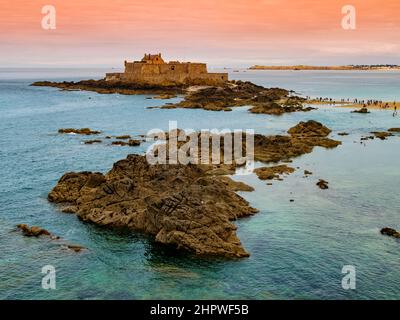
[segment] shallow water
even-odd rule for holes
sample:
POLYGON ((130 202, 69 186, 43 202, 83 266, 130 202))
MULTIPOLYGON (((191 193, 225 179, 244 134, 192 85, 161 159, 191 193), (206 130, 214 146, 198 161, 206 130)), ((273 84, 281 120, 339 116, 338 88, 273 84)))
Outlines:
MULTIPOLYGON (((379 234, 380 227, 389 226, 400 229, 400 200, 397 190, 400 182, 399 157, 400 136, 392 137, 385 141, 375 140, 360 145, 360 137, 371 131, 400 127, 400 117, 393 118, 390 111, 373 111, 371 115, 350 114, 349 110, 326 107, 307 113, 286 114, 280 117, 249 114, 246 108, 238 108, 231 112, 209 112, 201 110, 170 110, 146 109, 166 102, 139 96, 104 95, 88 92, 67 92, 52 88, 30 87, 29 83, 36 80, 97 78, 103 74, 103 70, 43 71, 2 70, 0 74, 0 298, 9 299, 284 299, 400 299, 400 241, 379 234), (110 146, 105 143, 98 145, 83 145, 82 141, 89 138, 73 135, 58 135, 57 130, 62 127, 88 127, 103 131, 105 135, 127 134, 140 135, 153 128, 168 129, 168 120, 178 120, 178 127, 198 129, 208 128, 253 129, 264 134, 283 133, 300 120, 319 120, 333 130, 332 137, 343 141, 343 145, 333 150, 316 148, 313 153, 295 159, 292 166, 300 168, 283 181, 268 186, 253 175, 235 177, 255 187, 257 191, 241 194, 261 211, 253 217, 238 221, 238 234, 244 246, 251 254, 250 258, 241 260, 201 259, 160 246, 144 235, 103 229, 81 222, 73 215, 64 214, 46 200, 47 194, 64 172, 84 170, 107 172, 113 163, 131 153, 143 153, 147 145, 135 148, 110 146), (14 227, 19 223, 41 226, 62 237, 69 243, 76 243, 89 248, 86 252, 77 254, 62 248, 57 242, 23 237, 14 227), (354 265, 357 269, 357 289, 349 292, 341 288, 341 270, 344 265, 354 265), (41 267, 49 264, 55 266, 57 273, 57 290, 46 291, 41 288, 41 267), (330 189, 325 192, 314 186, 319 177, 329 181, 330 189), (307 169, 315 174, 305 179, 302 172, 307 169), (337 132, 348 131, 350 136, 338 137, 337 132)), ((370 73, 362 80, 375 89, 362 90, 357 82, 338 85, 335 72, 330 80, 326 71, 322 82, 318 73, 312 79, 273 72, 238 72, 231 76, 270 86, 279 86, 300 91, 305 95, 341 96, 337 90, 345 86, 344 94, 379 99, 384 97, 399 98, 398 90, 400 83, 398 75, 370 73)))

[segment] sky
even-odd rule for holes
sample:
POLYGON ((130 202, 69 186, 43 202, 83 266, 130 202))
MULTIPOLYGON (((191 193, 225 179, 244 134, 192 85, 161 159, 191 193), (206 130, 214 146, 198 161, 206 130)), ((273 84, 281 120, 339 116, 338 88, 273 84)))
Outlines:
POLYGON ((247 67, 255 64, 266 65, 291 65, 400 64, 400 0, 177 0, 0 0, 0 67, 122 67, 124 60, 138 60, 146 53, 162 53, 165 60, 206 62, 212 66, 225 67, 247 67), (356 30, 345 30, 342 26, 342 8, 346 5, 353 5, 356 11, 356 30), (45 15, 41 11, 44 5, 53 5, 56 10, 56 30, 46 30, 42 28, 42 20, 45 15))

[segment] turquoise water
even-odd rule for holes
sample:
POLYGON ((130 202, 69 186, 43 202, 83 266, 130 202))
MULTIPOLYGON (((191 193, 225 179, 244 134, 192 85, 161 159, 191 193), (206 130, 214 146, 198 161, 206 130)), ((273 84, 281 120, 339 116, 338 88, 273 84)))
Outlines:
MULTIPOLYGON (((32 81, 46 79, 78 79, 101 76, 104 70, 0 70, 0 298, 5 299, 400 299, 400 241, 379 234, 380 227, 389 226, 400 229, 400 201, 398 189, 400 184, 400 136, 360 144, 360 137, 371 131, 400 126, 400 117, 393 118, 390 111, 375 111, 370 115, 351 114, 349 110, 324 107, 309 113, 288 114, 280 117, 249 114, 245 108, 238 108, 231 112, 210 112, 199 110, 162 110, 145 108, 162 104, 161 100, 150 100, 143 96, 102 95, 88 92, 65 92, 53 88, 29 87, 32 81), (284 133, 288 128, 302 120, 316 119, 333 129, 333 137, 343 141, 343 145, 333 150, 318 148, 312 153, 296 159, 292 165, 301 168, 283 181, 269 186, 252 175, 235 177, 255 187, 253 193, 241 193, 261 212, 253 217, 238 221, 238 235, 251 255, 248 259, 229 261, 218 259, 201 259, 160 246, 144 235, 103 229, 79 221, 74 215, 64 214, 46 200, 47 194, 65 171, 89 170, 107 172, 114 162, 133 152, 145 152, 146 145, 135 148, 81 144, 85 137, 56 134, 60 127, 88 127, 103 131, 105 135, 123 134, 140 135, 153 128, 167 129, 169 120, 177 120, 179 127, 196 129, 209 128, 253 129, 264 134, 284 133), (14 227, 18 222, 41 226, 62 237, 69 243, 76 243, 89 248, 86 252, 77 254, 62 248, 57 242, 23 237, 14 227), (57 290, 46 291, 41 288, 41 267, 52 264, 57 270, 57 290), (357 269, 357 289, 349 291, 341 288, 341 270, 344 265, 354 265, 357 269), (329 181, 330 190, 321 191, 314 185, 319 177, 329 181), (304 168, 314 173, 310 178, 302 178, 304 168), (337 132, 348 131, 350 136, 338 137, 337 132)), ((279 86, 300 91, 306 95, 337 95, 341 87, 345 94, 373 98, 399 98, 399 74, 367 74, 362 83, 381 83, 375 90, 350 79, 338 85, 335 72, 331 81, 326 71, 322 82, 320 74, 303 76, 261 71, 257 73, 246 72, 232 75, 264 85, 279 86)), ((360 77, 349 72, 349 77, 360 77)))

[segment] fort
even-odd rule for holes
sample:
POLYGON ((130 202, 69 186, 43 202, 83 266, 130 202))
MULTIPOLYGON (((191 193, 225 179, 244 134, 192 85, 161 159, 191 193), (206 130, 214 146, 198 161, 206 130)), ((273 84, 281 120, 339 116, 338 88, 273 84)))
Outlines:
POLYGON ((207 70, 207 65, 203 63, 182 62, 176 61, 165 62, 160 54, 145 54, 142 60, 132 62, 124 61, 125 70, 124 73, 107 73, 105 79, 107 81, 118 81, 134 83, 146 85, 164 86, 201 85, 219 85, 228 81, 228 73, 209 73, 207 70))

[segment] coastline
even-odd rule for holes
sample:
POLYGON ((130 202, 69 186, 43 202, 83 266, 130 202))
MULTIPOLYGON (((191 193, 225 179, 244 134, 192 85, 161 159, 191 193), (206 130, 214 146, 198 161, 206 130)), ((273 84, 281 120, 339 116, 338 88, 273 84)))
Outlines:
POLYGON ((285 71, 343 71, 400 71, 400 66, 309 66, 305 65, 285 66, 269 66, 255 65, 248 68, 248 70, 255 70, 257 71, 262 70, 285 71))

